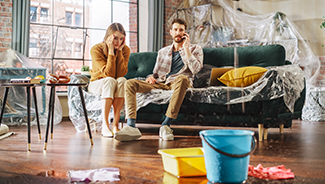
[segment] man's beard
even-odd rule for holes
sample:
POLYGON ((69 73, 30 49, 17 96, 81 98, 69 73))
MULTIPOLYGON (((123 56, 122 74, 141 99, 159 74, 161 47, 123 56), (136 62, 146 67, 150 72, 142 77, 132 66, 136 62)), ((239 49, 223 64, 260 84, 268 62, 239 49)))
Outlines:
POLYGON ((183 40, 181 36, 176 36, 175 35, 174 40, 176 43, 181 43, 183 40), (177 39, 178 38, 180 39, 177 39))

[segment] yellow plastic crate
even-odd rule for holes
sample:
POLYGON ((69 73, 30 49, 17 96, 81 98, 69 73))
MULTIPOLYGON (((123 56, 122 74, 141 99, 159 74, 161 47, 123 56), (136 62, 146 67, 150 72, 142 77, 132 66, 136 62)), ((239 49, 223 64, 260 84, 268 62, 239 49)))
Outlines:
POLYGON ((206 175, 206 170, 205 166, 203 148, 201 147, 194 147, 192 148, 186 148, 168 149, 164 149, 158 150, 158 153, 161 154, 163 162, 164 170, 178 177, 183 177, 202 176, 206 175))

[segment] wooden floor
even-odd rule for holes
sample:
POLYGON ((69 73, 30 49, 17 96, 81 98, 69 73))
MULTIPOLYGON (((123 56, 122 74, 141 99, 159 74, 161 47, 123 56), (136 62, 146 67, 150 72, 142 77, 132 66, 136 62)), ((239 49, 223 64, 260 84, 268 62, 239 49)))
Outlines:
MULTIPOLYGON (((205 177, 183 178, 179 179, 169 174, 164 171, 161 156, 156 152, 160 149, 173 148, 202 147, 201 141, 198 135, 199 131, 207 129, 221 129, 225 127, 180 126, 172 126, 175 136, 175 141, 163 141, 159 139, 158 134, 159 125, 155 125, 137 124, 144 136, 140 140, 128 142, 119 142, 111 138, 102 138, 99 132, 93 132, 93 136, 94 146, 90 145, 88 134, 84 133, 77 133, 74 127, 70 121, 64 121, 58 125, 54 126, 54 139, 49 141, 46 152, 43 151, 44 138, 45 134, 45 127, 42 126, 42 140, 38 139, 37 129, 36 125, 32 127, 32 137, 31 152, 27 151, 27 126, 17 127, 18 126, 10 127, 10 131, 14 131, 16 134, 0 141, 0 184, 44 183, 48 184, 55 183, 69 183, 67 172, 70 170, 81 170, 98 169, 108 167, 115 167, 120 169, 120 181, 114 183, 159 183, 205 184, 209 182, 205 177), (46 177, 47 172, 50 176, 46 177)), ((252 177, 248 177, 247 183, 325 183, 325 122, 294 121, 291 129, 284 129, 284 135, 279 135, 279 129, 269 129, 269 133, 268 140, 259 143, 255 152, 251 155, 250 164, 256 166, 261 163, 264 167, 283 165, 288 169, 291 169, 295 175, 295 179, 270 181, 262 180, 252 177)), ((257 128, 233 128, 236 129, 245 129, 252 130, 257 134, 257 128)))

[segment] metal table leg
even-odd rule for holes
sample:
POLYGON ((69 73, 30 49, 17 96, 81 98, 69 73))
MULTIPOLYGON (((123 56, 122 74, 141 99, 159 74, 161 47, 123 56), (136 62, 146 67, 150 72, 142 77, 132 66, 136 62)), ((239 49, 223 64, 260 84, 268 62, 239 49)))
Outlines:
POLYGON ((1 125, 4 111, 7 98, 9 90, 9 87, 6 87, 5 90, 4 96, 2 102, 2 107, 0 117, 0 127, 1 125))
POLYGON ((55 100, 55 96, 56 92, 55 91, 55 87, 53 87, 52 92, 52 110, 51 121, 51 125, 50 123, 51 127, 51 139, 53 139, 53 130, 54 118, 54 114, 55 100))
POLYGON ((28 151, 31 151, 31 146, 30 142, 31 144, 30 129, 30 87, 28 87, 30 86, 26 87, 27 95, 27 118, 28 134, 28 151))
POLYGON ((85 100, 83 95, 82 88, 80 85, 78 88, 80 97, 81 99, 81 101, 83 108, 86 122, 89 135, 90 141, 91 141, 91 145, 93 145, 93 142, 91 132, 90 126, 89 124, 87 112, 85 104, 85 100))
POLYGON ((34 100, 35 109, 37 124, 38 127, 39 139, 41 139, 41 133, 39 119, 38 109, 37 102, 36 92, 35 87, 32 87, 33 96, 34 100))
POLYGON ((53 86, 51 86, 50 94, 49 105, 48 117, 47 122, 46 131, 45 140, 44 149, 45 151, 47 147, 48 135, 50 123, 52 111, 53 108, 54 110, 54 103, 52 103, 54 95, 53 94, 54 89, 55 91, 55 87, 53 86))

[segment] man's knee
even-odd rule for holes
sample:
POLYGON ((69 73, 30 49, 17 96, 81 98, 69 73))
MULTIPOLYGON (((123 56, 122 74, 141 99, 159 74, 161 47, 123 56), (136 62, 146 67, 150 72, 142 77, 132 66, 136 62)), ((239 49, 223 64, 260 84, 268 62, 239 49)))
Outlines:
POLYGON ((137 80, 135 79, 130 79, 126 81, 125 80, 124 86, 125 84, 125 88, 132 86, 134 86, 134 84, 135 84, 137 80))
POLYGON ((139 84, 137 79, 130 79, 126 81, 125 80, 124 86, 124 90, 127 92, 135 93, 137 91, 138 87, 139 84))
POLYGON ((176 79, 176 80, 185 81, 185 82, 190 80, 189 79, 187 76, 183 75, 179 75, 176 79))
POLYGON ((188 77, 184 75, 180 75, 176 78, 176 82, 179 83, 180 83, 187 86, 190 84, 190 81, 188 77))

